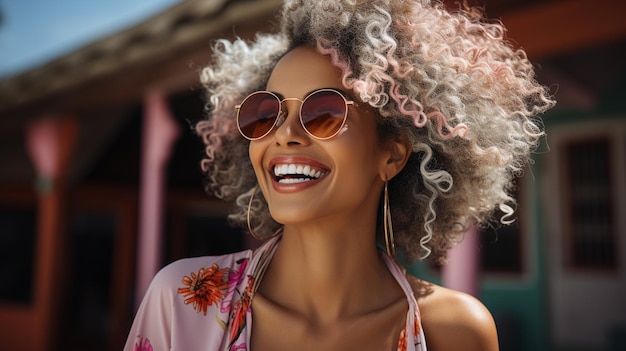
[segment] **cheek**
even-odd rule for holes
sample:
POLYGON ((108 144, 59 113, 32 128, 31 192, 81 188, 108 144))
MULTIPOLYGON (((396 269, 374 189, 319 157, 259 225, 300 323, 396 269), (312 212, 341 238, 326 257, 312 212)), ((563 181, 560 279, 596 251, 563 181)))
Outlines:
POLYGON ((258 178, 263 170, 262 162, 264 151, 263 153, 264 148, 256 142, 250 142, 249 151, 249 157, 255 172, 258 178))
POLYGON ((334 154, 339 170, 342 174, 346 173, 362 176, 369 181, 371 177, 378 174, 381 154, 375 142, 371 139, 364 138, 364 135, 359 135, 359 137, 352 140, 346 140, 346 144, 331 151, 334 154))

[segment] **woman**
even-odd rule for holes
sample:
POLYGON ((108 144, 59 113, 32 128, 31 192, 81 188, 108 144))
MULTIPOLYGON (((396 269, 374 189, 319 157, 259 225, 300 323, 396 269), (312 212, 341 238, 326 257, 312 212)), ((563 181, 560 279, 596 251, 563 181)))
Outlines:
POLYGON ((447 250, 459 241, 467 227, 488 221, 496 207, 505 212, 502 222, 510 221, 514 200, 508 195, 513 177, 521 172, 543 131, 534 116, 554 105, 544 88, 534 81, 534 70, 522 51, 513 51, 503 38, 503 26, 483 23, 478 12, 469 9, 451 13, 438 3, 427 1, 300 1, 285 4, 279 34, 259 35, 254 43, 220 41, 216 47, 214 65, 203 70, 201 78, 209 93, 209 118, 196 126, 207 146, 207 158, 203 165, 208 177, 208 189, 219 198, 235 201, 238 207, 231 220, 248 226, 252 235, 268 241, 258 249, 217 257, 202 257, 177 261, 159 272, 141 304, 126 345, 126 350, 426 350, 426 341, 431 350, 498 350, 497 335, 492 316, 477 299, 407 275, 395 259, 396 252, 407 260, 424 259, 443 261, 447 250))

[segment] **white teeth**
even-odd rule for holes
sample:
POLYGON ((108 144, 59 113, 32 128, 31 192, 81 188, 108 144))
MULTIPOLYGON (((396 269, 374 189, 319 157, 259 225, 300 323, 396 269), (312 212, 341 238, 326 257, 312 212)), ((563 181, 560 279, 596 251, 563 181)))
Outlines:
POLYGON ((286 184, 290 184, 306 182, 313 180, 310 178, 288 178, 284 179, 280 179, 279 182, 280 183, 286 184))
POLYGON ((274 175, 277 177, 282 177, 286 175, 301 175, 306 177, 280 179, 280 183, 295 183, 307 181, 311 180, 311 178, 319 179, 322 175, 326 174, 322 171, 314 169, 309 165, 289 164, 278 164, 274 166, 274 175))

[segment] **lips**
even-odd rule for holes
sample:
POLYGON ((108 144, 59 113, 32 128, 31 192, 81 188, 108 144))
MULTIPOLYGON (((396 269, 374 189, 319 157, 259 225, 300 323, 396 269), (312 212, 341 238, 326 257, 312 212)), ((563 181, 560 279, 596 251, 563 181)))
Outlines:
POLYGON ((320 180, 329 173, 329 168, 314 160, 300 157, 280 157, 272 160, 270 164, 270 172, 274 177, 275 184, 279 186, 286 185, 307 185, 307 187, 316 181, 320 180))
POLYGON ((295 163, 286 164, 276 164, 273 169, 275 177, 279 183, 288 183, 286 184, 296 183, 314 180, 321 178, 326 172, 308 164, 293 164, 295 163))

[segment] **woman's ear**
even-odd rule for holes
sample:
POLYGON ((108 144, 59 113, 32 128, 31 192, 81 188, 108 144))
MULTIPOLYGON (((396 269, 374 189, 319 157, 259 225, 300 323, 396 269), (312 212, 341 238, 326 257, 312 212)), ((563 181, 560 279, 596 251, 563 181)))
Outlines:
POLYGON ((412 147, 407 137, 402 136, 402 137, 392 140, 387 141, 385 146, 388 152, 386 154, 387 158, 380 175, 383 181, 388 181, 394 177, 403 169, 407 162, 412 151, 412 147))

